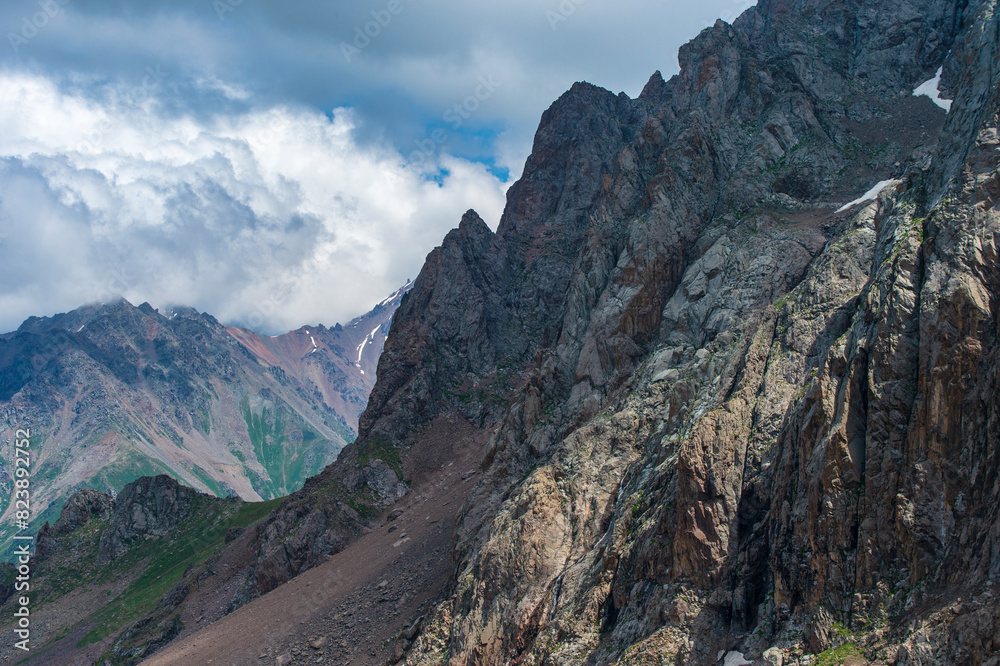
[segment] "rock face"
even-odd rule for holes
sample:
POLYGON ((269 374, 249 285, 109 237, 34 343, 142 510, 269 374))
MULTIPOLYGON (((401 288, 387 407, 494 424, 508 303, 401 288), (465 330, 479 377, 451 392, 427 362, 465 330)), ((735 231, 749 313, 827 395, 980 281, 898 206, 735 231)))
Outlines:
POLYGON ((80 528, 93 519, 98 520, 109 520, 116 504, 110 495, 90 489, 84 489, 71 496, 66 502, 58 519, 52 527, 45 523, 37 536, 35 554, 35 562, 42 562, 50 557, 54 552, 58 536, 68 534, 80 528))
POLYGON ((719 663, 720 655, 797 664, 809 653, 906 664, 985 663, 996 656, 1000 626, 990 587, 999 574, 996 495, 998 267, 998 21, 993 1, 792 2, 763 0, 731 26, 719 22, 680 51, 681 74, 667 82, 655 74, 636 101, 579 83, 544 114, 523 179, 512 189, 500 228, 493 235, 472 212, 429 258, 390 335, 372 401, 361 423, 361 444, 377 435, 406 455, 415 431, 436 414, 457 412, 491 434, 483 462, 484 478, 461 511, 453 592, 426 622, 407 663, 719 663), (943 68, 942 92, 955 99, 950 115, 911 91, 943 68), (842 208, 882 180, 888 182, 874 197, 842 208), (507 392, 497 379, 502 368, 513 368, 507 392), (482 389, 476 400, 454 400, 470 387, 482 389), (490 393, 511 402, 493 410, 490 393))
POLYGON ((52 529, 57 533, 69 533, 83 525, 91 519, 108 520, 111 516, 115 506, 115 501, 108 494, 90 489, 84 489, 71 497, 66 503, 60 515, 52 529))
POLYGON ((181 485, 169 476, 161 475, 156 477, 144 477, 126 486, 117 498, 115 511, 111 517, 108 529, 102 533, 99 546, 99 564, 105 564, 125 553, 130 542, 144 536, 165 536, 181 521, 187 518, 199 494, 192 489, 181 485))
POLYGON ((656 73, 637 100, 578 83, 544 114, 522 179, 511 190, 496 234, 471 210, 431 255, 397 314, 355 445, 271 517, 241 599, 266 592, 341 547, 404 492, 440 418, 460 419, 476 433, 449 445, 466 447, 486 435, 482 480, 460 511, 452 592, 427 618, 404 659, 409 663, 717 663, 722 659, 800 664, 807 653, 895 663, 985 663, 1000 645, 988 584, 997 577, 996 442, 997 213, 997 20, 993 3, 920 0, 829 2, 762 1, 731 26, 720 22, 680 50, 681 74, 666 82, 656 73), (942 91, 955 99, 950 114, 912 91, 942 68, 942 91), (958 587, 962 600, 935 596, 958 587))
POLYGON ((104 521, 108 524, 100 531, 96 565, 105 565, 124 554, 132 545, 143 538, 167 536, 180 523, 191 518, 198 501, 206 497, 190 488, 181 485, 170 476, 162 475, 155 477, 143 477, 127 485, 116 498, 92 489, 80 490, 67 500, 59 518, 51 528, 46 523, 38 534, 35 561, 40 563, 50 558, 58 547, 59 539, 83 527, 92 520, 104 521))
POLYGON ((584 244, 590 208, 601 194, 605 173, 612 169, 615 157, 635 132, 642 105, 582 83, 563 96, 558 108, 545 114, 525 177, 511 189, 510 202, 497 234, 472 210, 428 257, 424 268, 398 309, 379 367, 377 381, 359 425, 359 438, 326 472, 311 480, 273 516, 273 521, 260 536, 259 556, 235 605, 265 593, 344 547, 371 519, 406 492, 405 477, 419 474, 430 461, 446 464, 448 445, 440 442, 433 423, 437 415, 452 415, 478 432, 494 428, 503 419, 510 400, 524 386, 538 350, 558 338, 561 318, 560 307, 573 273, 571 263, 584 244), (587 129, 593 140, 575 143, 566 142, 567 126, 587 129))

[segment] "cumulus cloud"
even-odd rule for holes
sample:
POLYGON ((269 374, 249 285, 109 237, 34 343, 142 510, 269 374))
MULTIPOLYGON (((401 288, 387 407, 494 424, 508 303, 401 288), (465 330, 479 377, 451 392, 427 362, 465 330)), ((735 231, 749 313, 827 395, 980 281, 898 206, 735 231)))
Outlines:
POLYGON ((413 168, 392 146, 356 142, 353 112, 339 108, 328 116, 303 107, 279 106, 200 121, 187 117, 164 118, 155 96, 117 90, 114 103, 100 103, 60 91, 52 81, 40 76, 4 73, 0 79, 0 229, 7 237, 0 246, 0 328, 11 330, 25 317, 121 295, 135 302, 193 305, 226 321, 241 322, 268 332, 284 331, 307 323, 344 321, 370 307, 418 272, 425 255, 471 206, 495 224, 501 214, 506 186, 481 165, 438 153, 425 163, 431 170, 413 168))
MULTIPOLYGON (((213 0, 47 0, 66 3, 32 40, 16 49, 0 49, 0 60, 38 66, 65 86, 83 81, 141 78, 146 66, 161 66, 174 74, 168 84, 173 93, 164 105, 168 112, 212 115, 222 106, 297 103, 323 110, 349 105, 360 113, 359 140, 387 138, 406 154, 450 106, 466 97, 481 76, 494 76, 504 87, 452 140, 448 152, 472 159, 507 157, 512 161, 499 165, 519 171, 540 115, 549 104, 576 81, 584 80, 634 96, 657 68, 667 76, 677 70, 676 49, 720 16, 729 20, 754 3, 750 0, 708 0, 696 3, 679 0, 509 0, 500 4, 442 0, 432 3, 403 0, 248 2, 222 0, 232 11, 220 12, 213 0), (345 55, 357 42, 363 45, 359 52, 345 55), (214 80, 221 84, 214 88, 196 83, 214 80)), ((13 0, 0 6, 0 30, 16 34, 25 19, 38 9, 40 0, 13 0)), ((99 95, 101 89, 83 85, 83 93, 99 95)))
POLYGON ((27 316, 49 314, 118 295, 159 306, 187 305, 274 334, 309 323, 344 321, 363 312, 418 272, 425 256, 471 207, 495 225, 511 180, 519 175, 541 112, 577 79, 636 95, 652 71, 675 72, 677 47, 720 16, 732 21, 752 0, 620 0, 512 0, 502 3, 424 2, 382 0, 280 3, 215 0, 11 0, 0 9, 0 164, 0 331, 13 329, 27 316))

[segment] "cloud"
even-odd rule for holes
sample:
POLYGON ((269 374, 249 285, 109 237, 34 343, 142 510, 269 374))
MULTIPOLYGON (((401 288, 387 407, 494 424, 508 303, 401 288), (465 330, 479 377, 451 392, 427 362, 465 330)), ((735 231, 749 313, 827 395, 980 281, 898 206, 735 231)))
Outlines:
POLYGON ((308 323, 343 321, 363 312, 418 271, 426 255, 471 206, 495 225, 509 180, 519 175, 541 113, 577 79, 636 95, 653 71, 675 72, 677 47, 719 16, 730 19, 751 4, 748 0, 620 0, 511 0, 505 3, 427 2, 382 0, 284 3, 220 0, 233 11, 219 11, 215 0, 11 0, 0 9, 0 160, 0 330, 10 330, 28 315, 49 314, 120 294, 135 302, 189 305, 266 332, 280 332, 308 323))
MULTIPOLYGON (((57 0, 67 2, 58 15, 17 53, 0 48, 0 61, 35 67, 62 86, 77 85, 83 94, 100 96, 103 82, 141 79, 146 66, 160 66, 173 74, 163 112, 207 118, 222 109, 297 104, 326 111, 343 106, 357 110, 356 134, 361 142, 387 139, 406 154, 451 105, 467 96, 481 75, 497 77, 505 86, 454 138, 451 153, 475 159, 489 152, 525 157, 539 117, 554 99, 580 79, 635 96, 657 68, 667 76, 676 70, 677 48, 720 15, 730 19, 753 3, 746 0, 708 0, 699 4, 678 0, 512 0, 502 3, 473 3, 445 0, 432 3, 404 0, 254 2, 227 0, 233 11, 220 14, 211 0, 57 0), (353 47, 360 31, 370 42, 351 58, 345 56, 343 45, 353 47), (205 81, 218 81, 219 87, 198 85, 205 81), (483 132, 493 137, 483 145, 483 132)), ((0 5, 0 30, 17 31, 25 17, 38 9, 37 0, 18 0, 0 5)), ((503 165, 519 171, 519 161, 503 165)))
POLYGON ((406 164, 402 155, 388 145, 358 144, 352 111, 338 108, 330 117, 302 107, 281 106, 213 118, 208 124, 189 117, 163 118, 155 100, 124 90, 109 96, 119 101, 107 105, 62 92, 44 77, 6 73, 0 79, 0 187, 0 220, 7 220, 8 236, 0 247, 0 329, 9 330, 30 314, 47 313, 120 294, 135 302, 193 305, 226 321, 242 322, 268 332, 280 332, 309 323, 344 321, 366 310, 419 271, 425 255, 471 206, 495 224, 502 210, 506 186, 480 165, 443 154, 434 156, 432 171, 444 167, 448 175, 436 180, 406 164))

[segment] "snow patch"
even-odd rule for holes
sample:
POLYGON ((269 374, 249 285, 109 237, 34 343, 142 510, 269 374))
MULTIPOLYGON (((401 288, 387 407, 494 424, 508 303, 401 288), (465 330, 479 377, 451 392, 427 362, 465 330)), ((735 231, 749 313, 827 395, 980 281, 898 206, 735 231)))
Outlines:
POLYGON ((943 66, 936 72, 935 77, 925 82, 912 91, 914 96, 926 96, 938 106, 948 112, 950 111, 953 101, 942 98, 940 92, 940 84, 943 71, 943 66))
POLYGON ((385 306, 398 299, 408 291, 411 287, 411 282, 408 278, 406 285, 398 290, 388 297, 381 302, 375 307, 385 306))
POLYGON ((85 328, 85 324, 84 323, 76 332, 76 333, 80 333, 85 328))
POLYGON ((749 666, 753 664, 753 662, 746 660, 744 654, 736 651, 731 651, 725 656, 724 666, 749 666))
POLYGON ((317 347, 318 349, 318 346, 313 336, 310 336, 310 339, 312 343, 314 351, 317 347))
MULTIPOLYGON (((366 345, 370 342, 374 342, 375 336, 381 328, 381 325, 377 325, 372 331, 358 347, 358 359, 356 364, 360 369, 360 365, 366 345)), ((363 370, 361 374, 364 374, 363 370)))
POLYGON ((871 201, 875 200, 881 191, 895 181, 892 179, 881 181, 861 197, 846 204, 835 212, 839 213, 843 212, 854 206, 871 201))

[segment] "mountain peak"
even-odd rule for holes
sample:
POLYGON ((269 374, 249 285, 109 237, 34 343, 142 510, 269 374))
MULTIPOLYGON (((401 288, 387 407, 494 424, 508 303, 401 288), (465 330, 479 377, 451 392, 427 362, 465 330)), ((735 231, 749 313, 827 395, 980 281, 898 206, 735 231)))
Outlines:
POLYGON ((475 227, 477 231, 485 227, 488 231, 488 227, 486 224, 475 210, 469 209, 463 216, 459 226, 459 230, 467 230, 471 227, 475 227))
POLYGON ((662 104, 664 100, 664 95, 666 91, 667 83, 664 79, 661 72, 657 70, 651 76, 645 85, 638 99, 645 101, 652 101, 662 104))

